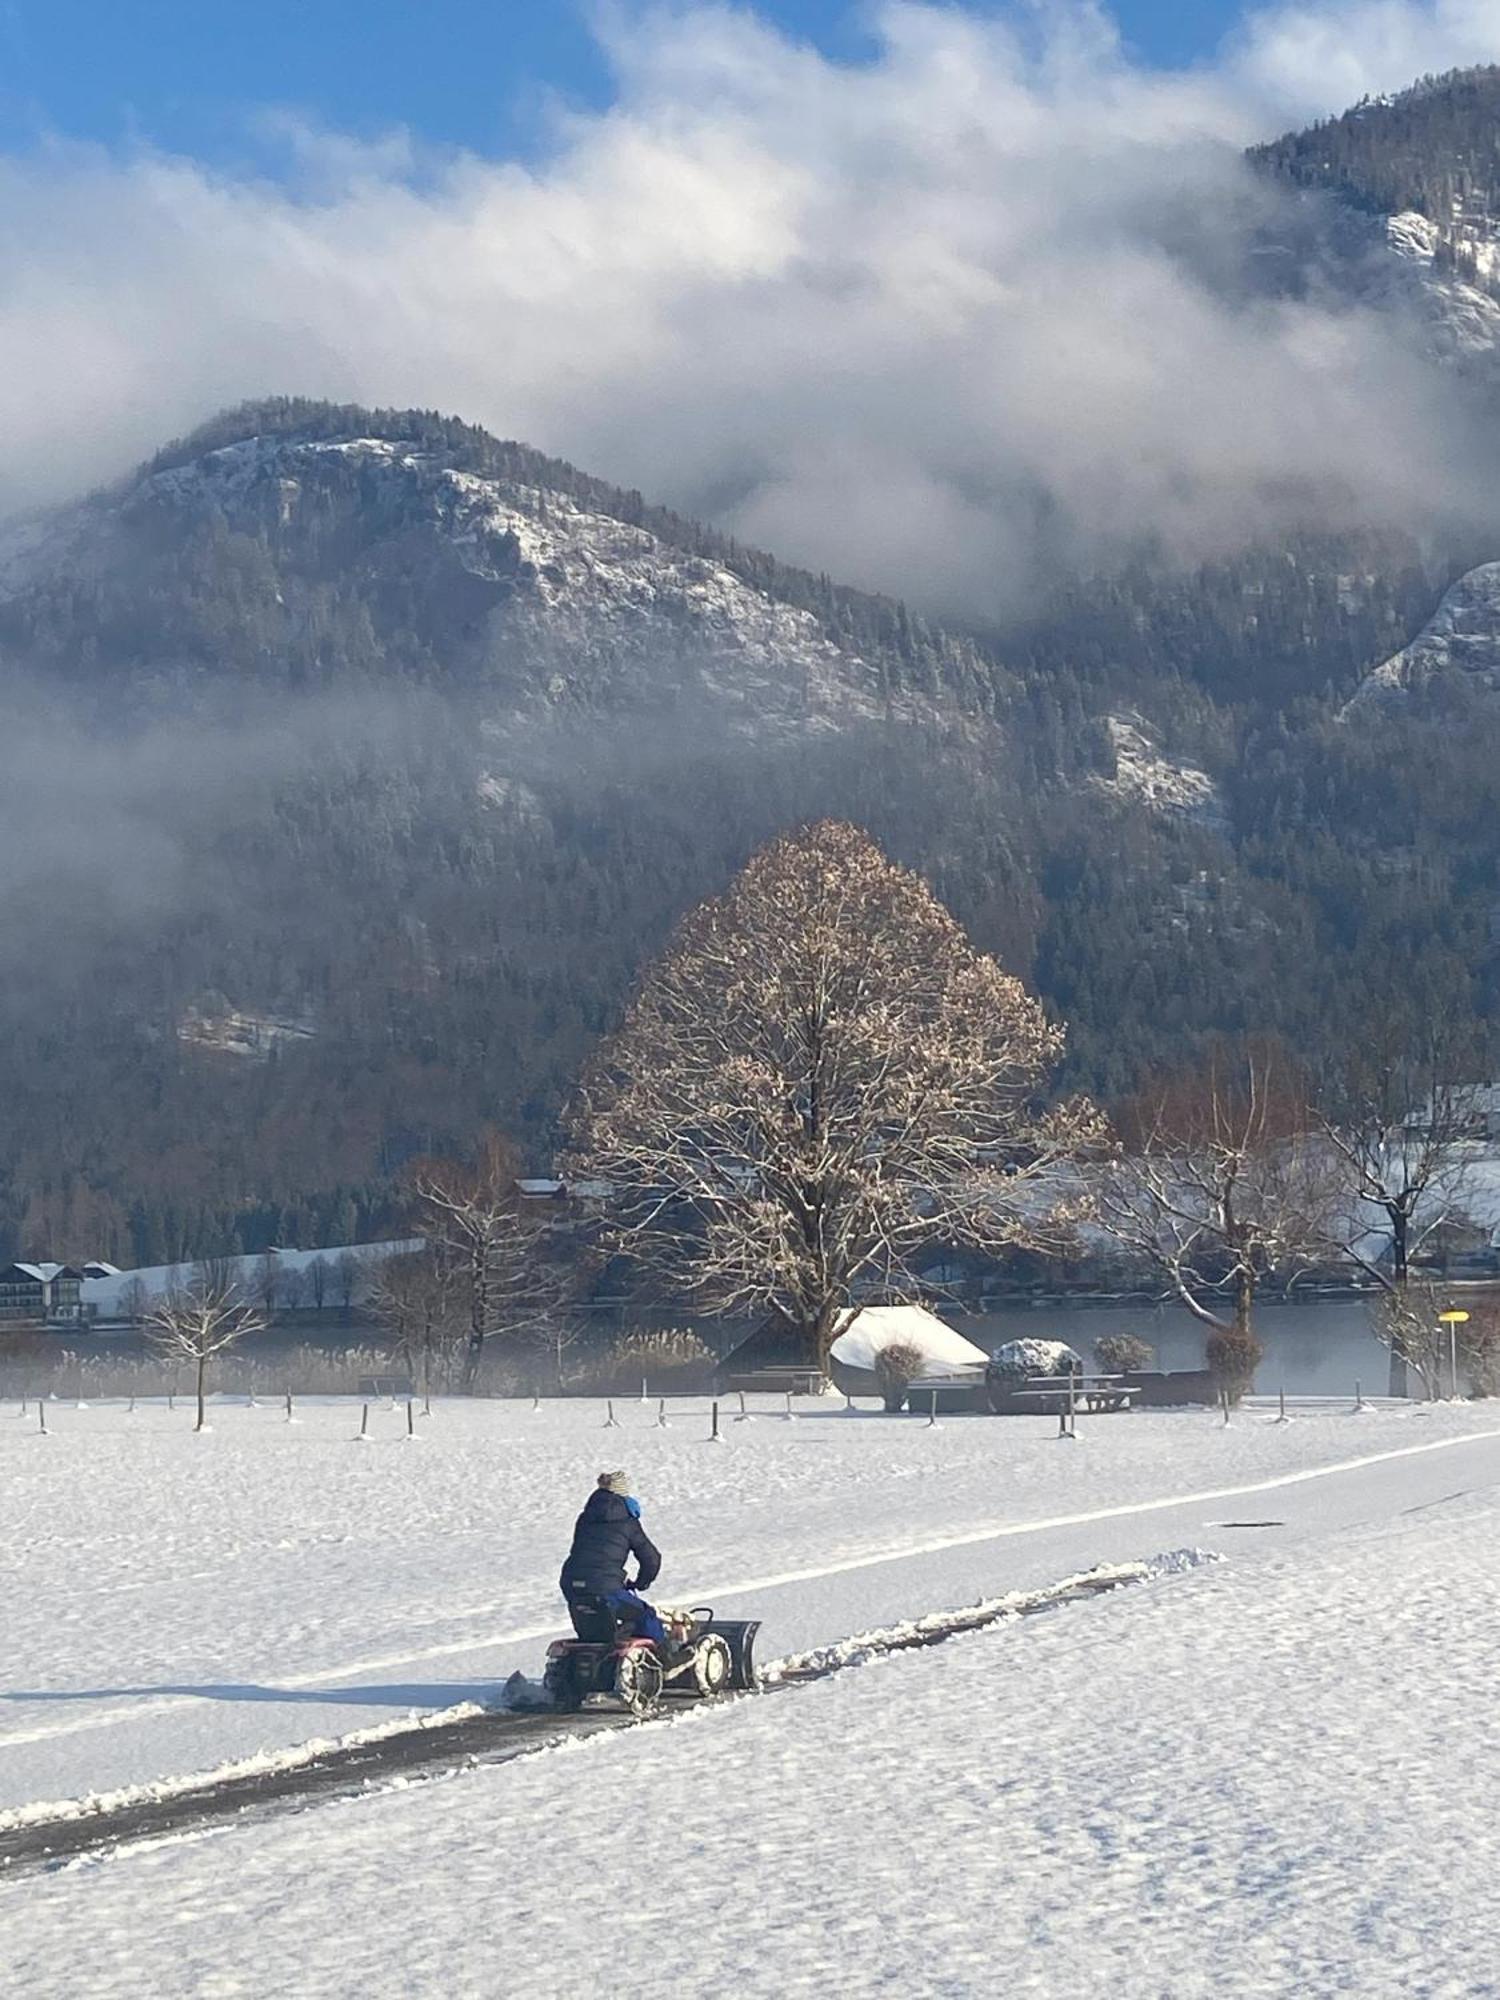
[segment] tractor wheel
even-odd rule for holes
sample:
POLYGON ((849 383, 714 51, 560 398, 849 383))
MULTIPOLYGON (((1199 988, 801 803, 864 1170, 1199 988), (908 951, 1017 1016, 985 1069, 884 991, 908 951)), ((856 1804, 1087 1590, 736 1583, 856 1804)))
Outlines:
POLYGON ((544 1670, 543 1687, 553 1707, 560 1711, 575 1711, 580 1707, 582 1698, 576 1682, 571 1660, 565 1658, 548 1662, 544 1670))
POLYGON ((633 1714, 639 1717, 651 1714, 660 1702, 665 1680, 664 1671, 659 1661, 647 1649, 636 1647, 620 1655, 615 1666, 615 1694, 633 1714))
POLYGON ((712 1697, 724 1692, 731 1680, 733 1664, 729 1646, 719 1634, 708 1633, 699 1641, 693 1663, 693 1682, 696 1692, 702 1697, 712 1697))

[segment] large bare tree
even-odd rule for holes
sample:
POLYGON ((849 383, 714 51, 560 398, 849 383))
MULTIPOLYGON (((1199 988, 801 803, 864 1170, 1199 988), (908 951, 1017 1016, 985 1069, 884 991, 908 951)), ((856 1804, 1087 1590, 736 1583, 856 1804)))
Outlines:
POLYGON ((726 893, 693 911, 640 984, 621 1027, 600 1049, 581 1086, 571 1170, 608 1184, 615 1247, 654 1263, 714 1310, 780 1313, 801 1338, 810 1361, 821 1364, 858 1287, 910 1290, 918 1253, 937 1242, 983 1247, 1045 1243, 1063 1234, 1059 1162, 1099 1136, 1098 1117, 1081 1103, 1047 1108, 1039 1101, 1064 1039, 1020 981, 977 950, 923 882, 851 825, 826 821, 777 840, 754 856, 726 893))
POLYGON ((205 1428, 206 1378, 209 1362, 233 1347, 246 1336, 262 1331, 267 1323, 261 1313, 242 1300, 232 1284, 198 1284, 163 1296, 148 1310, 142 1327, 147 1344, 168 1359, 194 1366, 197 1407, 196 1432, 205 1428))
POLYGON ((556 1262, 543 1253, 550 1236, 548 1213, 520 1192, 520 1158, 508 1140, 493 1130, 483 1133, 476 1155, 470 1161, 422 1160, 414 1163, 409 1179, 429 1232, 444 1247, 462 1275, 468 1325, 467 1382, 472 1386, 486 1342, 498 1333, 521 1333, 557 1302, 559 1283, 556 1262))
POLYGON ((1254 1353, 1253 1313, 1257 1291, 1273 1272, 1288 1276, 1325 1253, 1335 1182, 1328 1151, 1290 1064, 1273 1045, 1217 1047, 1195 1068, 1151 1086, 1119 1113, 1123 1157, 1100 1178, 1099 1217, 1126 1249, 1159 1268, 1179 1302, 1215 1333, 1234 1336, 1243 1353, 1254 1353))

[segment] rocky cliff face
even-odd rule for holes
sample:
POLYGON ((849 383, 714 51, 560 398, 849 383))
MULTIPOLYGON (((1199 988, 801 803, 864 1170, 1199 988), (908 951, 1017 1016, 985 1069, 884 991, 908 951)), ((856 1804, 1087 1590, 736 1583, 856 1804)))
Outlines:
POLYGON ((1480 565, 1460 578, 1445 594, 1434 616, 1412 642, 1365 677, 1345 713, 1399 704, 1446 678, 1486 696, 1500 689, 1500 561, 1480 565))

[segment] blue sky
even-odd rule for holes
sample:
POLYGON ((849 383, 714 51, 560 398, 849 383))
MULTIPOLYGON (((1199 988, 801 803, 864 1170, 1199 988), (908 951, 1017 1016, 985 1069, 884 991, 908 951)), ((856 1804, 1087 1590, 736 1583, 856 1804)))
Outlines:
MULTIPOLYGON (((138 140, 212 160, 237 159, 247 147, 248 114, 265 105, 291 106, 338 130, 368 137, 402 124, 424 139, 491 153, 527 149, 543 127, 543 108, 553 97, 593 106, 608 100, 609 80, 590 35, 586 0, 250 0, 0 0, 0 145, 23 145, 46 131, 113 144, 138 140)), ((1118 0, 1114 12, 1133 48, 1148 62, 1175 65, 1208 56, 1244 9, 1236 0, 1118 0)), ((861 7, 845 0, 760 0, 757 12, 841 58, 859 55, 861 7)))

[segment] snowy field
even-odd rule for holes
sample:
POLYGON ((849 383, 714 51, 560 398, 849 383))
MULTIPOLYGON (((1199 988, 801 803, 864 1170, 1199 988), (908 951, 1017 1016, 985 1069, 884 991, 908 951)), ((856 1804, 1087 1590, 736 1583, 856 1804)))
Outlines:
POLYGON ((1073 1444, 1047 1419, 895 1419, 807 1400, 792 1423, 766 1413, 708 1443, 706 1412, 621 1405, 618 1431, 597 1404, 442 1403, 408 1443, 404 1411, 377 1409, 361 1446, 356 1406, 218 1407, 203 1438, 182 1409, 49 1406, 47 1438, 11 1407, 0 1412, 0 1536, 6 1648, 0 1679, 0 1809, 142 1784, 495 1693, 515 1667, 534 1672, 559 1621, 555 1579, 573 1517, 601 1465, 626 1466, 668 1560, 658 1594, 764 1616, 763 1660, 1116 1561, 1191 1546, 1229 1560, 801 1687, 429 1783, 0 1884, 13 1989, 31 1994, 595 1994, 735 1967, 736 1992, 969 1993, 1500 1993, 1490 1714, 1499 1625, 1500 1412, 1484 1405, 1240 1412, 1227 1429, 1207 1411, 1082 1418, 1073 1444))

